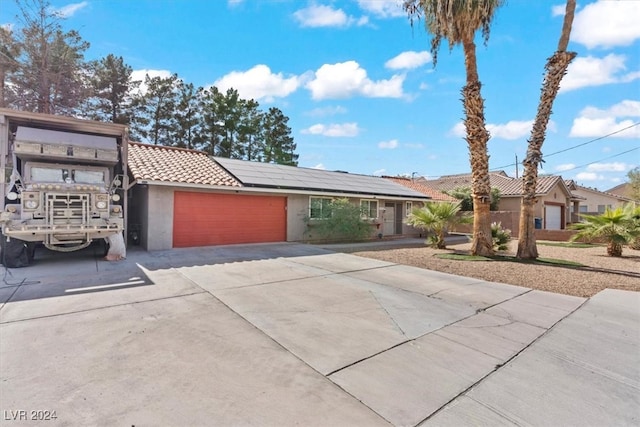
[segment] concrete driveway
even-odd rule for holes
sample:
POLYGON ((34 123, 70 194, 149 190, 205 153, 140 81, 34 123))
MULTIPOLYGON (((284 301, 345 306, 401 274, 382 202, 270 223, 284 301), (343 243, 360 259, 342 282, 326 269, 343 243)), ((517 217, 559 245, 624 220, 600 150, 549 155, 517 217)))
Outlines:
POLYGON ((31 419, 55 411, 56 419, 46 425, 233 425, 373 426, 378 425, 638 425, 640 414, 640 294, 607 290, 588 300, 387 263, 300 244, 271 244, 201 248, 155 252, 131 251, 127 260, 111 264, 86 251, 75 257, 48 254, 31 267, 7 271, 0 289, 0 418, 6 425, 34 425, 42 423, 31 419))

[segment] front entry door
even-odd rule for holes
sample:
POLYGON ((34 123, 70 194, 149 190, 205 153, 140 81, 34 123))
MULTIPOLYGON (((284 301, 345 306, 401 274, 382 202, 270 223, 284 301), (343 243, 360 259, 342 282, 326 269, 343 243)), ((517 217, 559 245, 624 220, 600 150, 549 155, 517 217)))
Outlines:
POLYGON ((396 223, 395 218, 395 203, 386 203, 384 212, 383 217, 383 235, 387 236, 395 234, 396 223))

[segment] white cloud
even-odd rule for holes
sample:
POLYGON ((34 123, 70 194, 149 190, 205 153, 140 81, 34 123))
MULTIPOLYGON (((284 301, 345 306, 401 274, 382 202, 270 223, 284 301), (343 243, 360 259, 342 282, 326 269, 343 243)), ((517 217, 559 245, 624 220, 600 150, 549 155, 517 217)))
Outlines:
POLYGON ((310 90, 312 94, 312 98, 316 100, 329 99, 348 98, 357 95, 361 95, 366 97, 383 98, 399 98, 403 96, 403 90, 402 86, 405 78, 403 75, 395 75, 387 80, 383 80, 373 81, 367 77, 367 72, 355 61, 347 61, 347 62, 332 64, 323 64, 315 73, 315 77, 306 84, 306 88, 310 90))
POLYGON ((585 181, 592 181, 601 180, 605 179, 605 177, 596 173, 592 172, 582 172, 577 174, 575 178, 578 180, 585 181))
POLYGON ((296 76, 284 77, 282 73, 272 73, 268 66, 260 64, 246 71, 233 71, 214 82, 214 86, 223 91, 232 88, 236 89, 242 98, 248 99, 263 100, 269 102, 276 98, 280 98, 285 97, 297 90, 301 83, 300 77, 296 76))
POLYGON ((509 140, 514 140, 522 138, 530 134, 533 124, 533 119, 528 121, 510 121, 505 124, 487 124, 487 129, 490 133, 492 138, 499 138, 509 140))
POLYGON ((321 135, 329 137, 354 137, 358 135, 360 131, 357 123, 353 122, 352 123, 334 124, 324 125, 326 124, 317 124, 313 125, 308 128, 301 131, 301 133, 306 134, 317 135, 321 135))
POLYGON ((59 16, 63 18, 68 18, 74 15, 78 11, 89 5, 87 1, 83 1, 79 3, 72 3, 67 5, 60 8, 54 9, 54 12, 59 16))
POLYGON ((618 162, 614 162, 612 163, 592 163, 587 166, 587 171, 594 172, 624 172, 632 167, 624 163, 618 162))
POLYGON ((360 26, 368 23, 368 18, 364 17, 359 19, 349 16, 341 9, 335 9, 330 6, 313 4, 305 8, 298 10, 292 14, 294 17, 302 27, 318 28, 319 27, 345 27, 355 24, 360 26))
POLYGON ((373 172, 374 177, 375 176, 381 176, 386 173, 386 169, 379 169, 373 172))
POLYGON ((569 66, 566 74, 560 84, 560 92, 565 92, 583 87, 604 85, 614 83, 626 83, 640 78, 640 71, 636 71, 625 73, 627 69, 625 63, 627 58, 623 55, 610 54, 602 58, 598 58, 591 56, 576 58, 569 66))
POLYGON ((640 101, 630 100, 624 100, 619 103, 614 105, 607 109, 601 109, 591 106, 584 108, 580 113, 578 117, 574 119, 569 137, 599 137, 618 132, 610 136, 621 138, 640 138, 640 126, 633 126, 637 119, 630 118, 640 117, 640 101), (625 128, 629 128, 623 131, 617 132, 625 128))
POLYGON ((561 164, 555 167, 555 170, 558 171, 562 172, 563 171, 568 171, 576 168, 576 165, 572 163, 567 163, 569 164, 561 164))
POLYGON ((640 130, 637 126, 633 127, 634 122, 631 120, 616 121, 614 117, 598 119, 592 119, 584 117, 579 117, 574 120, 569 136, 572 137, 599 137, 611 134, 625 128, 630 128, 620 132, 610 135, 610 137, 627 138, 640 138, 640 130))
POLYGON ((391 139, 393 140, 386 141, 382 141, 378 143, 378 148, 383 149, 393 149, 397 148, 399 144, 397 139, 391 139))
POLYGON ((167 70, 140 69, 142 70, 133 70, 131 74, 131 81, 141 81, 140 86, 132 92, 135 94, 145 94, 147 90, 145 83, 145 78, 147 74, 151 78, 159 77, 160 78, 168 78, 172 76, 171 72, 167 70))
POLYGON ((228 0, 227 2, 229 7, 234 7, 240 5, 245 0, 228 0))
POLYGON ((360 8, 381 18, 406 16, 401 5, 402 4, 401 0, 357 0, 360 8))
POLYGON ((422 90, 427 90, 431 87, 426 83, 422 82, 421 84, 420 82, 419 89, 422 90))
POLYGON ((461 121, 457 122, 454 126, 449 132, 450 135, 460 137, 465 137, 466 135, 466 128, 463 122, 461 121))
POLYGON ((552 15, 553 17, 560 16, 564 16, 566 9, 566 5, 556 5, 552 6, 552 15))
POLYGON ((328 116, 340 114, 345 114, 347 111, 346 107, 339 106, 331 106, 316 108, 312 110, 305 113, 307 116, 318 117, 328 116))
MULTIPOLYGON (((517 140, 529 136, 533 125, 533 120, 523 121, 518 121, 514 120, 503 124, 486 124, 486 128, 490 133, 492 138, 497 138, 509 140, 517 140)), ((466 129, 463 122, 459 122, 451 129, 450 134, 460 137, 466 137, 466 129)), ((550 120, 547 126, 547 132, 556 132, 556 125, 554 121, 550 120)))
POLYGON ((324 164, 320 163, 312 167, 312 169, 325 170, 326 170, 326 168, 324 164))
POLYGON ((589 49, 597 47, 609 48, 617 46, 629 46, 636 40, 640 39, 640 25, 638 25, 638 17, 640 17, 640 1, 599 1, 587 5, 576 14, 572 25, 571 40, 584 45, 589 49))
POLYGON ((395 57, 389 60, 385 63, 385 67, 391 69, 397 70, 398 69, 412 69, 417 68, 432 61, 432 56, 429 52, 425 51, 418 52, 414 51, 406 51, 401 53, 395 57))

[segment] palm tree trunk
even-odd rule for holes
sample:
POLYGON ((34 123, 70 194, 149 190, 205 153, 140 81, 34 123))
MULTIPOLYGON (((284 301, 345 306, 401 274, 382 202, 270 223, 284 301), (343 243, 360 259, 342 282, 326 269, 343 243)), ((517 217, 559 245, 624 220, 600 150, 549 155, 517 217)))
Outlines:
POLYGON ((472 255, 489 256, 494 255, 491 233, 490 198, 489 161, 487 145, 490 136, 485 126, 484 109, 484 101, 481 95, 481 84, 478 77, 475 48, 472 32, 463 42, 467 80, 467 85, 462 89, 463 101, 465 113, 466 140, 469 146, 472 177, 472 192, 474 209, 473 238, 471 250, 472 255))
POLYGON ((622 255, 622 251, 623 249, 621 244, 616 242, 609 242, 607 246, 607 253, 609 256, 616 257, 621 257, 622 255))
POLYGON ((545 138, 546 130, 552 111, 552 107, 560 86, 560 82, 566 73, 569 64, 575 58, 576 52, 566 52, 576 5, 576 0, 567 0, 567 5, 563 27, 557 51, 549 58, 545 67, 546 71, 537 112, 528 146, 526 158, 523 162, 524 167, 523 182, 523 194, 521 205, 519 228, 519 243, 516 257, 523 259, 536 259, 538 255, 534 231, 534 207, 537 201, 536 192, 538 167, 542 159, 542 148, 545 138))

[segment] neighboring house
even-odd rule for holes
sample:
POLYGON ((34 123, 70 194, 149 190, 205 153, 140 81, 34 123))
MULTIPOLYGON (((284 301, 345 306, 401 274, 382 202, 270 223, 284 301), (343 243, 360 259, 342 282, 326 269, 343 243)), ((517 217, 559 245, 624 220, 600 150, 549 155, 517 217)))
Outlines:
POLYGON ((600 191, 596 189, 578 185, 572 180, 566 180, 565 182, 575 196, 580 197, 579 206, 576 208, 572 205, 571 213, 573 222, 579 221, 579 217, 577 214, 583 213, 586 214, 599 214, 604 213, 607 208, 614 209, 632 201, 630 198, 624 197, 613 193, 600 191))
POLYGON ((459 200, 441 191, 431 187, 426 184, 424 180, 410 178, 400 177, 383 176, 383 178, 387 179, 417 191, 427 196, 434 201, 438 201, 455 202, 459 200))
MULTIPOLYGON (((571 222, 570 211, 572 205, 578 205, 580 198, 574 196, 560 176, 540 176, 537 181, 536 192, 538 200, 534 208, 534 215, 538 220, 537 227, 550 230, 556 230, 565 229, 567 224, 571 222)), ((490 173, 490 181, 491 187, 496 187, 501 193, 498 210, 503 211, 520 212, 523 182, 521 178, 512 178, 502 171, 490 173)), ((443 176, 434 180, 424 180, 425 184, 441 191, 448 191, 461 187, 471 187, 472 183, 471 174, 443 176)), ((517 224, 509 224, 509 228, 517 230, 517 224)))
POLYGON ((624 197, 631 200, 636 202, 640 202, 640 200, 636 199, 634 200, 632 196, 633 196, 633 191, 630 181, 625 183, 621 184, 605 191, 605 193, 609 193, 624 197))
POLYGON ((130 227, 139 230, 141 244, 148 250, 156 250, 183 247, 244 243, 302 241, 310 239, 306 219, 321 220, 329 202, 335 198, 347 198, 365 210, 372 225, 371 236, 389 236, 413 233, 412 229, 403 223, 407 203, 422 203, 430 198, 419 192, 379 177, 361 175, 221 158, 213 158, 202 152, 170 147, 131 143, 129 147, 129 165, 132 181, 129 221, 130 227))

